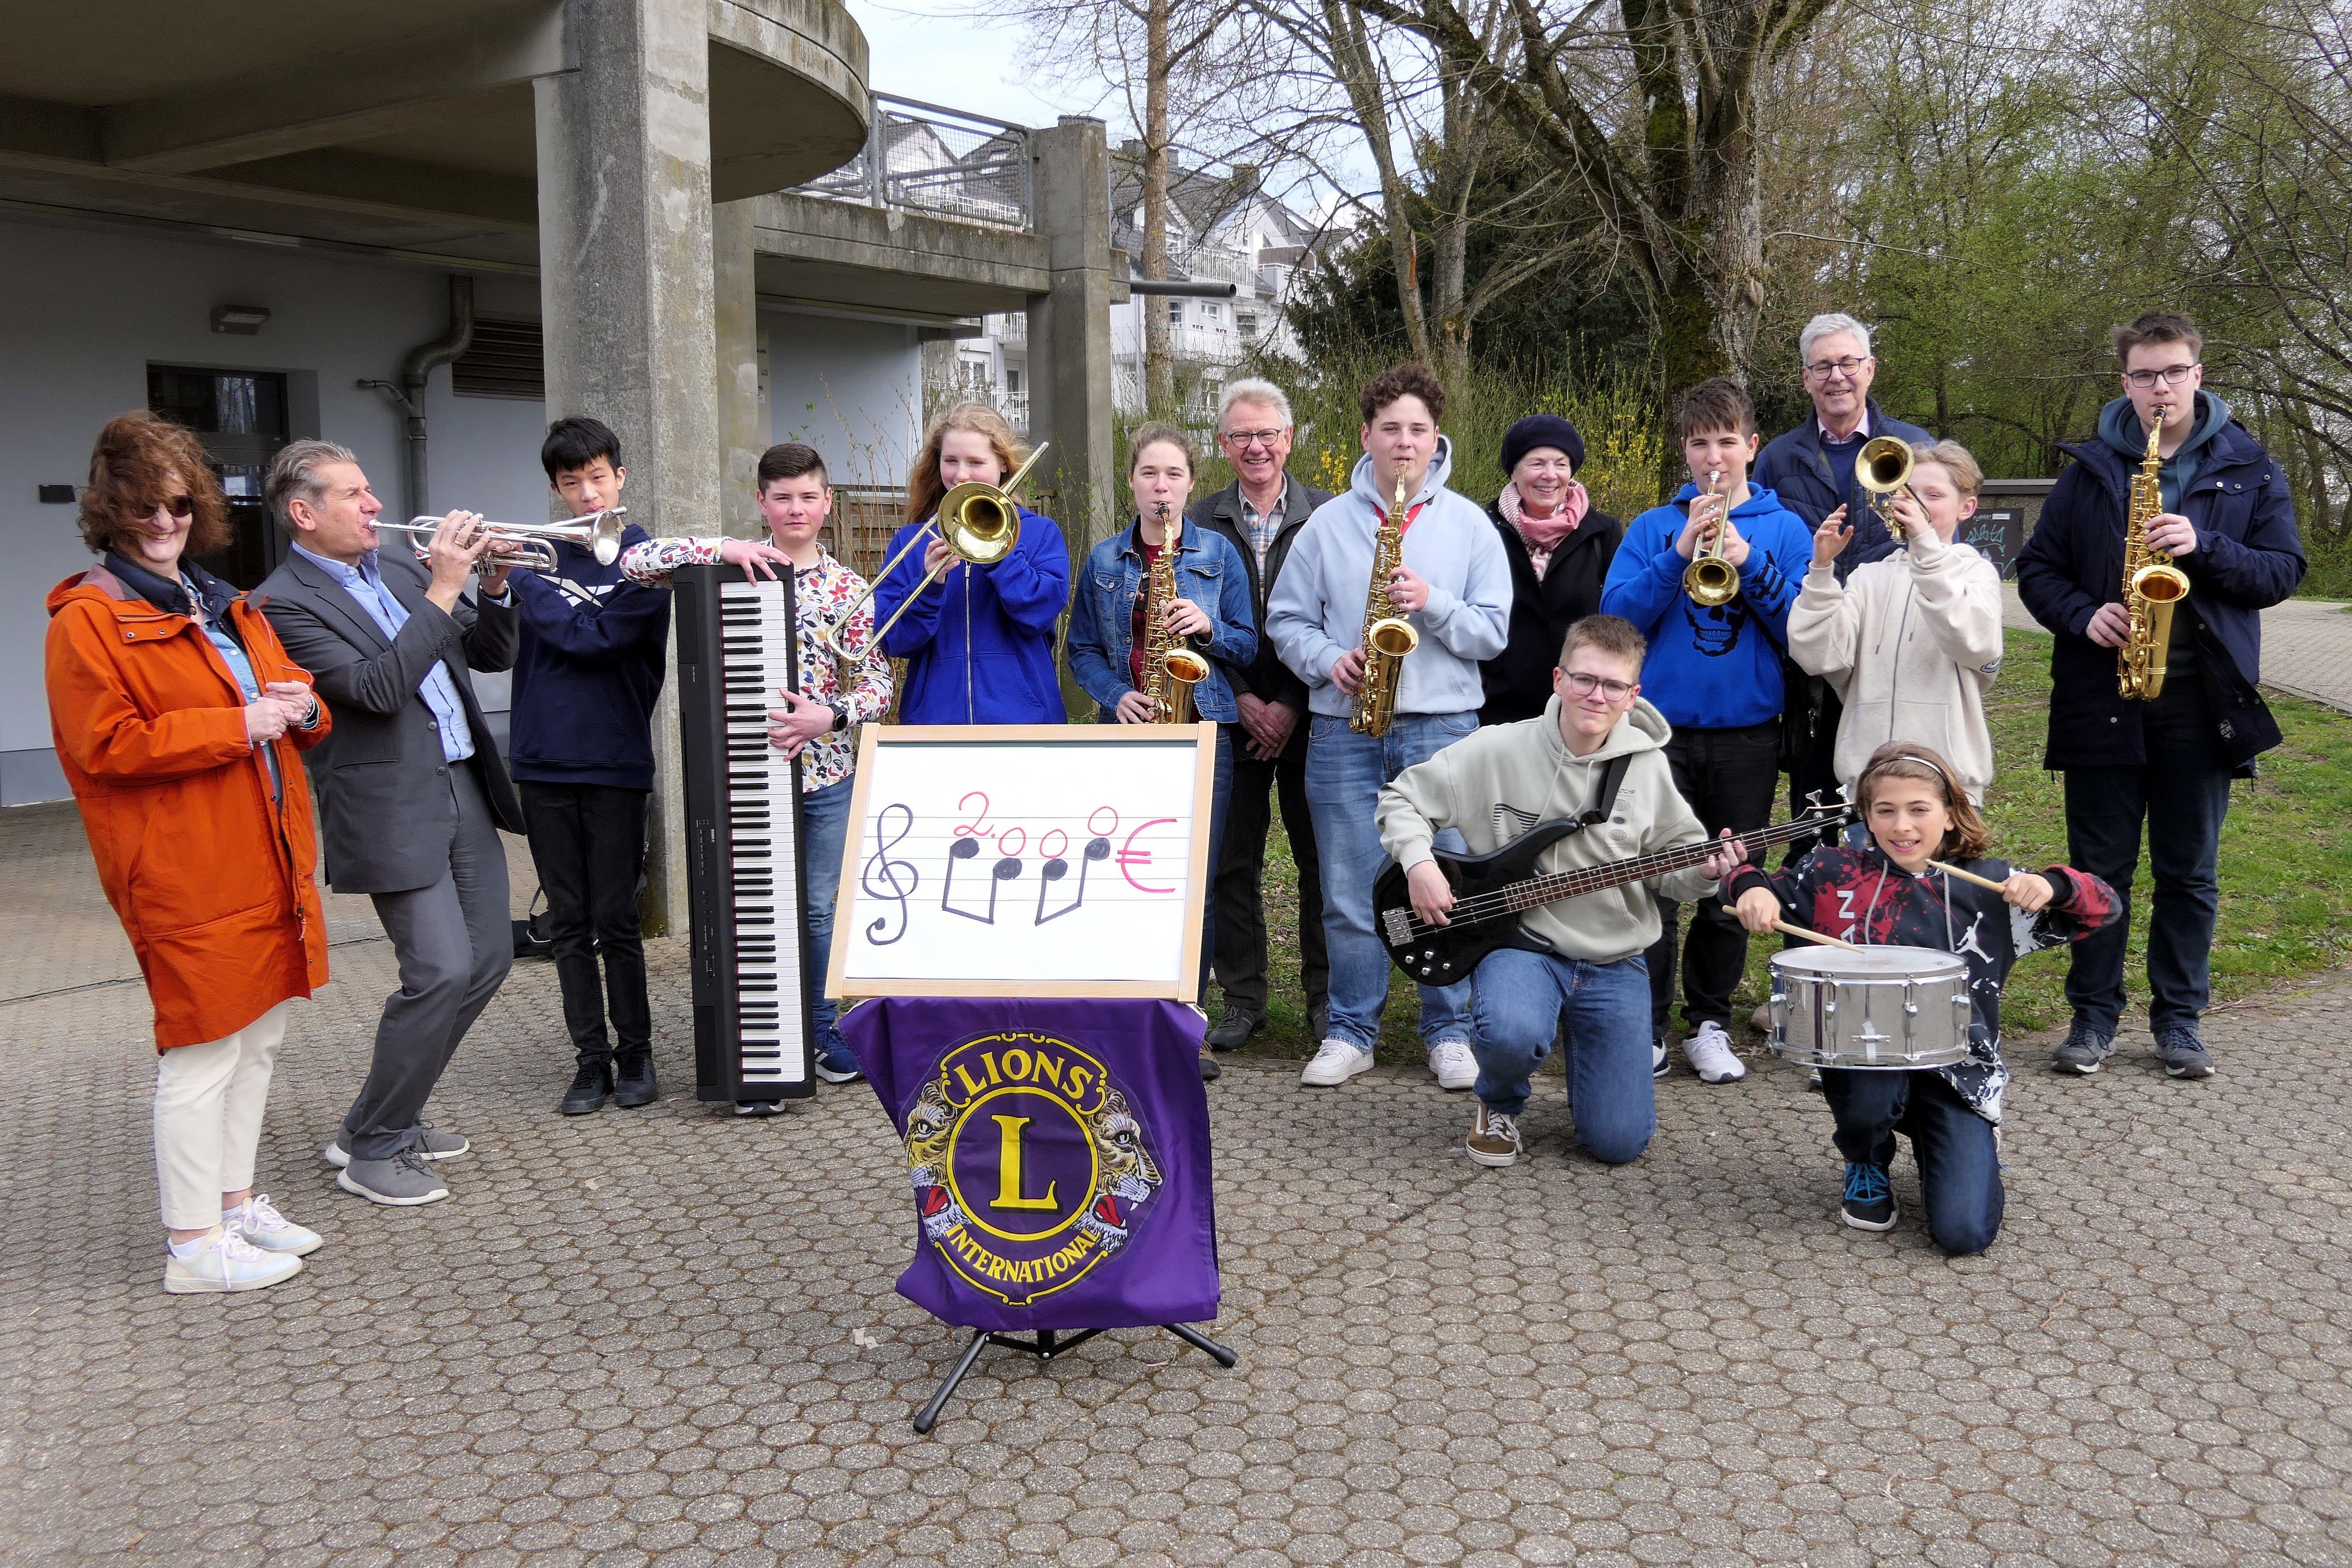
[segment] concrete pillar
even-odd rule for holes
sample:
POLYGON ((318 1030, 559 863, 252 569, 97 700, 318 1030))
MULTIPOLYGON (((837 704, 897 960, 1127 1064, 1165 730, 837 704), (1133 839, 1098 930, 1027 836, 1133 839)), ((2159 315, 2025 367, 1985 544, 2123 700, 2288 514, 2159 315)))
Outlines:
POLYGON ((1065 116, 1055 127, 1032 133, 1031 151, 1037 232, 1047 240, 1050 291, 1031 297, 1027 308, 1031 394, 1030 437, 1055 445, 1026 488, 1055 492, 1054 516, 1068 540, 1076 565, 1093 543, 1111 531, 1120 510, 1114 486, 1112 360, 1109 331, 1109 176, 1104 124, 1092 117, 1065 116))
POLYGON ((717 401, 721 455, 719 506, 724 532, 746 538, 759 538, 764 531, 754 499, 753 479, 759 458, 772 443, 759 393, 759 330, 754 259, 754 200, 716 204, 712 225, 717 363, 717 401))
MULTIPOLYGON (((593 415, 616 430, 628 470, 630 519, 652 533, 708 531, 718 516, 720 447, 715 347, 707 11, 699 0, 567 0, 567 34, 580 52, 578 70, 534 81, 541 291, 548 416, 593 415)), ((652 725, 657 769, 646 910, 649 931, 684 932, 688 922, 676 680, 667 681, 652 725)))

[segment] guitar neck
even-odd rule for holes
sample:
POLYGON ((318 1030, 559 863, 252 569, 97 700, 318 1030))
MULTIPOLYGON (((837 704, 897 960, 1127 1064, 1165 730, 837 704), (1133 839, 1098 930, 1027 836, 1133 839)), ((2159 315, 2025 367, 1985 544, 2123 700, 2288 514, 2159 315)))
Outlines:
MULTIPOLYGON (((1606 865, 1548 874, 1513 883, 1496 890, 1508 906, 1504 912, 1516 913, 1550 902, 1648 879, 1701 865, 1720 848, 1721 840, 1704 841, 1606 865)), ((1811 816, 1737 836, 1751 854, 1835 828, 1843 819, 1832 815, 1811 816)))

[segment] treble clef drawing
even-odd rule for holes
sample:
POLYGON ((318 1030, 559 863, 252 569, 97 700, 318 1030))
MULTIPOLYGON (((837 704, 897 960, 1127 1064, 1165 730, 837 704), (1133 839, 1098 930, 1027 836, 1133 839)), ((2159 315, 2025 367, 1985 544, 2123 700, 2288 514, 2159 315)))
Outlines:
POLYGON ((876 819, 877 846, 861 870, 861 889, 867 899, 898 905, 898 930, 887 937, 882 934, 889 917, 878 916, 866 927, 866 937, 873 945, 889 945, 904 938, 908 927, 908 900, 919 886, 919 873, 910 861, 891 858, 888 851, 907 838, 914 825, 914 814, 908 805, 894 803, 881 809, 876 819))

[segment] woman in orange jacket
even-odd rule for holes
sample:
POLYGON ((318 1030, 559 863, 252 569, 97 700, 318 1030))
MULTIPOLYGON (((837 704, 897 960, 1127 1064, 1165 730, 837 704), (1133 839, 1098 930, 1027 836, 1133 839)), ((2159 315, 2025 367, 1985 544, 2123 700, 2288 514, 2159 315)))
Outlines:
POLYGON ((330 719, 265 618, 189 558, 228 542, 226 505, 194 433, 142 411, 117 416, 100 432, 79 521, 85 543, 103 560, 50 592, 45 673, 57 750, 81 813, 103 887, 134 948, 154 1006, 159 1063, 152 1119, 163 1222, 169 1233, 163 1287, 171 1294, 247 1290, 290 1278, 322 1238, 286 1220, 252 1183, 262 1114, 289 1003, 327 980, 326 932, 313 874, 317 842, 300 752, 327 736, 330 719))

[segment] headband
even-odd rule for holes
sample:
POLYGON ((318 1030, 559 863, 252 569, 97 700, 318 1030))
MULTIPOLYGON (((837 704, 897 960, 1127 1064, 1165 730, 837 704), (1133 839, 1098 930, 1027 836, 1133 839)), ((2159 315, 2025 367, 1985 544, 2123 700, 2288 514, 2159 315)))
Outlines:
POLYGON ((1948 794, 1954 786, 1950 774, 1944 767, 1929 758, 1909 753, 1903 753, 1895 756, 1882 759, 1865 770, 1865 776, 1882 771, 1896 763, 1909 763, 1929 767, 1944 784, 1948 794))

